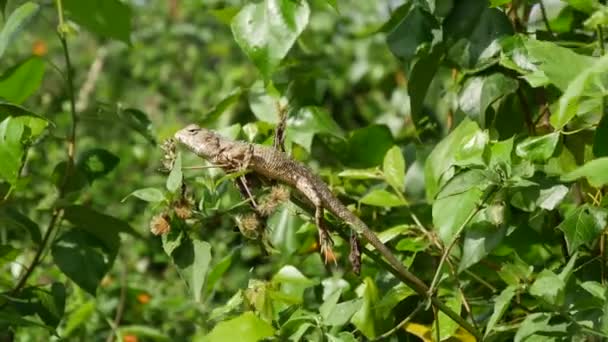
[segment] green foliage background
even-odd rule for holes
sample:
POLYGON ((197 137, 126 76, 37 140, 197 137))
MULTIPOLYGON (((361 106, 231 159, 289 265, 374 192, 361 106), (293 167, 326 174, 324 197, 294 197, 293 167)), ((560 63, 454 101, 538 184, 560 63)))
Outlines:
MULTIPOLYGON (((608 214, 608 123, 605 100, 608 84, 604 34, 608 21, 608 7, 600 0, 535 1, 531 0, 397 0, 373 1, 295 0, 227 1, 149 0, 45 1, 0 0, 3 19, 0 41, 0 340, 150 340, 241 341, 274 340, 347 341, 382 339, 396 341, 449 339, 467 341, 598 341, 608 338, 605 237, 608 214), (426 305, 425 299, 394 277, 386 266, 364 255, 362 275, 354 275, 348 262, 349 243, 335 234, 337 264, 325 265, 318 253, 317 231, 307 213, 292 201, 283 202, 267 221, 265 234, 246 232, 239 220, 251 210, 233 183, 235 177, 214 169, 191 169, 204 163, 184 150, 168 150, 162 142, 193 121, 236 139, 269 145, 283 114, 286 118, 286 152, 320 174, 340 200, 365 221, 414 274, 436 289, 438 298, 472 325, 467 329, 426 305), (157 237, 149 229, 170 228, 170 232, 157 237)), ((270 190, 259 187, 255 197, 266 199, 270 190)), ((345 231, 345 226, 328 216, 333 228, 345 231)))

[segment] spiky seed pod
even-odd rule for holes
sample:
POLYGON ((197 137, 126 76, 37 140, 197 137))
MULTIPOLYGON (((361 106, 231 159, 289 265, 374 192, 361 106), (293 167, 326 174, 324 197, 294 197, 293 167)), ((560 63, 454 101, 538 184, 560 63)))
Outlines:
POLYGON ((272 214, 277 208, 281 204, 287 201, 290 195, 289 190, 285 185, 272 186, 270 193, 264 197, 262 201, 258 207, 259 212, 264 216, 268 216, 272 214))
POLYGON ((161 161, 163 170, 167 171, 172 170, 175 161, 177 156, 176 151, 176 144, 174 139, 168 139, 164 141, 160 147, 164 152, 164 154, 161 161))
POLYGON ((257 214, 253 213, 246 213, 248 214, 238 215, 236 218, 237 225, 240 231, 246 238, 251 239, 258 239, 262 230, 262 223, 259 218, 257 214))
POLYGON ((182 198, 174 203, 173 208, 174 211, 177 217, 184 220, 189 218, 192 217, 192 209, 193 205, 191 201, 184 197, 182 197, 182 198))
POLYGON ((169 224, 169 219, 168 214, 164 213, 162 214, 156 215, 151 219, 150 224, 150 231, 155 235, 163 235, 168 233, 171 229, 170 222, 169 224))

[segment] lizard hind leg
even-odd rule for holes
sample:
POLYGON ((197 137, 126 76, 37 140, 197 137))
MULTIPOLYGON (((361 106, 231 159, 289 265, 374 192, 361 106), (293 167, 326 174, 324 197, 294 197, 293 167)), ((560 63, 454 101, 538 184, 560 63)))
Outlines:
POLYGON ((331 237, 325 221, 323 215, 324 210, 322 206, 317 206, 315 210, 315 223, 318 229, 320 250, 321 254, 324 256, 324 260, 325 264, 332 262, 337 265, 337 260, 334 252, 332 248, 334 243, 331 237))

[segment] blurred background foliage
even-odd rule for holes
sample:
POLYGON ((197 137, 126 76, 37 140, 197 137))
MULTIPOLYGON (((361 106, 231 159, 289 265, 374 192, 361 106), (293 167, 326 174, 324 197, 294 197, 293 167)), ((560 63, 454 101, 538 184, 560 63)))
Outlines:
POLYGON ((438 321, 442 337, 471 342, 474 337, 441 313, 436 320, 432 310, 420 306, 416 295, 369 258, 364 258, 362 276, 353 275, 348 264, 348 242, 336 237, 337 265, 325 265, 317 252, 316 228, 293 202, 283 203, 267 222, 267 236, 249 239, 236 218, 250 210, 229 177, 216 170, 186 170, 201 163, 190 152, 172 156, 178 168, 184 167, 185 196, 181 193, 182 176, 163 167, 166 155, 161 146, 177 130, 194 121, 238 139, 272 144, 273 130, 282 113, 287 113, 287 150, 295 158, 311 166, 344 202, 378 232, 413 272, 430 284, 444 248, 452 237, 464 234, 463 248, 455 247, 458 276, 445 271, 438 295, 455 311, 477 324, 489 340, 598 340, 608 336, 603 247, 608 204, 603 199, 607 170, 603 29, 608 24, 606 6, 601 1, 452 0, 329 1, 62 0, 67 21, 59 26, 60 37, 66 36, 73 71, 73 81, 68 73, 62 42, 56 30, 59 22, 56 1, 0 0, 6 32, 11 15, 33 3, 40 5, 14 41, 0 36, 0 47, 9 46, 0 56, 0 143, 8 141, 16 104, 49 120, 46 133, 32 143, 21 163, 16 163, 19 177, 0 182, 0 330, 6 327, 5 340, 279 340, 352 341, 382 337, 402 341, 434 338, 433 322, 438 321), (245 48, 248 38, 235 23, 248 6, 280 4, 288 17, 306 22, 292 45, 279 40, 272 49, 290 51, 273 66, 272 61, 247 58, 260 52, 245 48), (58 226, 26 286, 13 291, 24 270, 38 251, 47 224, 58 226), (66 142, 74 123, 70 107, 70 81, 73 85, 77 119, 75 169, 66 158, 66 142), (499 187, 499 195, 465 219, 487 191, 499 187), (196 260, 182 265, 179 248, 191 248, 196 260), (176 219, 176 207, 186 198, 187 220, 176 219), (167 223, 172 231, 160 237, 149 231, 167 223), (112 238, 121 232, 120 249, 112 238), (576 168, 596 160, 592 167, 576 168))

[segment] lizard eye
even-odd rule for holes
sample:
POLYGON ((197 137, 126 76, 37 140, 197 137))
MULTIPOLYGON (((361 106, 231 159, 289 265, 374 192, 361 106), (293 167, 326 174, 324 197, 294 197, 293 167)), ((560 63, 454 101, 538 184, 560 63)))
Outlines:
POLYGON ((199 127, 196 125, 189 125, 186 129, 188 133, 193 134, 193 135, 200 131, 200 127, 199 127))

